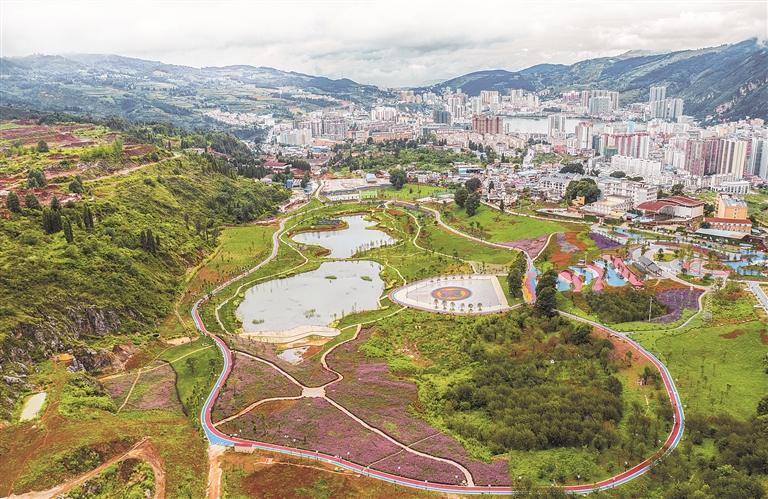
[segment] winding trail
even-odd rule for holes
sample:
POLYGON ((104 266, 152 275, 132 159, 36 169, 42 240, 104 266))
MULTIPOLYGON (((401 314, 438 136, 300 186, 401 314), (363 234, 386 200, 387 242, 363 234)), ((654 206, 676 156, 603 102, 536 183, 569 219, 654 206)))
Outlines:
MULTIPOLYGON (((342 375, 327 366, 326 357, 338 344, 326 351, 321 360, 323 367, 337 374, 339 378, 328 383, 309 396, 320 396, 365 427, 401 447, 404 451, 451 464, 462 470, 467 478, 467 486, 437 484, 402 477, 374 470, 345 460, 339 457, 305 451, 293 448, 229 436, 218 430, 211 420, 211 414, 214 403, 232 369, 232 353, 224 341, 207 330, 200 316, 199 307, 212 296, 236 281, 259 269, 276 257, 286 222, 294 217, 289 217, 281 222, 280 229, 273 234, 273 248, 270 256, 258 265, 245 273, 229 280, 195 303, 191 311, 192 318, 200 331, 214 340, 224 356, 224 366, 215 385, 204 403, 200 418, 202 426, 211 445, 221 445, 228 446, 239 445, 322 461, 357 473, 401 485, 446 493, 473 494, 516 494, 520 492, 508 486, 475 486, 470 472, 456 462, 417 452, 398 442, 385 433, 367 424, 343 407, 325 396, 324 387, 343 379, 342 375)), ((672 451, 679 442, 684 430, 684 416, 681 401, 669 371, 656 357, 626 335, 598 323, 564 312, 558 313, 573 320, 589 324, 608 334, 621 338, 658 368, 674 410, 674 421, 672 429, 662 448, 652 457, 613 477, 596 483, 562 487, 569 493, 587 494, 596 490, 606 490, 627 482, 644 474, 657 462, 672 451)), ((536 271, 530 256, 525 252, 528 262, 525 285, 527 302, 535 301, 535 288, 536 271)), ((444 224, 440 218, 439 212, 429 209, 434 213, 439 224, 457 235, 509 251, 510 247, 482 240, 463 233, 444 224)), ((359 335, 362 324, 358 324, 356 333, 348 342, 359 335)), ((405 307, 391 314, 401 312, 405 307)))

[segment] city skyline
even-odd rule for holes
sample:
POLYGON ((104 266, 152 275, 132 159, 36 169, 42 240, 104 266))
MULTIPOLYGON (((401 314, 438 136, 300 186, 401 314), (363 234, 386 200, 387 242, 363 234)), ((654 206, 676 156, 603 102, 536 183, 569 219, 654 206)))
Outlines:
POLYGON ((658 52, 704 48, 756 37, 765 42, 768 25, 768 4, 763 1, 720 2, 630 2, 620 3, 592 2, 440 3, 432 2, 398 3, 366 2, 122 2, 1 2, 2 25, 1 56, 21 56, 33 54, 109 53, 195 67, 246 64, 333 78, 349 78, 357 82, 392 87, 414 87, 442 81, 471 72, 490 69, 520 70, 541 63, 570 64, 586 59, 616 56, 631 50, 658 52))

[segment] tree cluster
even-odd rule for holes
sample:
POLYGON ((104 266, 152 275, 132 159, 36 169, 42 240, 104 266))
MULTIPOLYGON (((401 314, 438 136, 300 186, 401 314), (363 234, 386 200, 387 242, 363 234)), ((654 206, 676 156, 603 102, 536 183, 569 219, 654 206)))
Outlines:
POLYGON ((569 200, 573 200, 577 197, 583 196, 585 199, 585 203, 592 203, 597 201, 600 195, 600 191, 595 181, 590 178, 585 178, 578 181, 571 181, 568 185, 564 197, 569 200))
POLYGON ((603 322, 610 323, 617 323, 648 320, 649 304, 651 308, 651 317, 658 317, 669 313, 669 307, 656 300, 650 301, 654 296, 653 290, 629 288, 625 290, 621 289, 615 291, 591 292, 583 293, 591 312, 603 322))

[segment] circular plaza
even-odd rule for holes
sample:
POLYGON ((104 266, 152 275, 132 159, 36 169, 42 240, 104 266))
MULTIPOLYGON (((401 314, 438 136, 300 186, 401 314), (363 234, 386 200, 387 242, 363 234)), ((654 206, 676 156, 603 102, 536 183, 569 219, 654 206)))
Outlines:
POLYGON ((483 314, 499 312, 510 308, 498 276, 485 274, 470 274, 468 275, 457 275, 439 276, 421 280, 403 286, 394 290, 390 294, 390 299, 394 302, 404 306, 439 313, 466 314, 483 314))

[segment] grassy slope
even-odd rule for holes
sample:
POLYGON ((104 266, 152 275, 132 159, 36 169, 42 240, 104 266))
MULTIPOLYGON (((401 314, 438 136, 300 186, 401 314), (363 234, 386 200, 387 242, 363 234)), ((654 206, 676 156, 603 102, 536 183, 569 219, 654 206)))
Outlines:
MULTIPOLYGON (((493 242, 508 242, 531 238, 572 229, 569 224, 560 223, 502 213, 482 204, 474 216, 470 217, 466 214, 466 211, 455 205, 450 205, 447 209, 451 212, 451 216, 444 212, 443 219, 445 223, 466 233, 470 233, 470 222, 480 223, 484 230, 484 239, 493 242)), ((577 226, 579 230, 583 230, 585 226, 577 226)))

